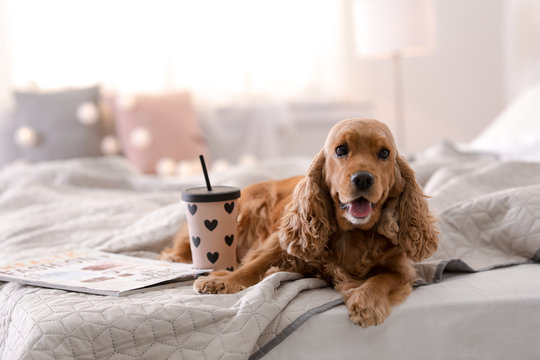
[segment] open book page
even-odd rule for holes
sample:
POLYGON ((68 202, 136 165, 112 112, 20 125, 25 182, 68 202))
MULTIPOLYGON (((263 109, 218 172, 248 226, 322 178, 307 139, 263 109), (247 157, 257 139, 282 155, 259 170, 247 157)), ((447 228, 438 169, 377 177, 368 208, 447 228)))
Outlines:
POLYGON ((0 266, 0 281, 12 281, 30 285, 97 294, 119 296, 141 291, 157 289, 157 287, 172 286, 177 282, 194 279, 198 275, 210 271, 210 269, 193 269, 191 264, 174 263, 108 253, 96 250, 84 249, 83 250, 69 251, 39 258, 14 263, 0 266))

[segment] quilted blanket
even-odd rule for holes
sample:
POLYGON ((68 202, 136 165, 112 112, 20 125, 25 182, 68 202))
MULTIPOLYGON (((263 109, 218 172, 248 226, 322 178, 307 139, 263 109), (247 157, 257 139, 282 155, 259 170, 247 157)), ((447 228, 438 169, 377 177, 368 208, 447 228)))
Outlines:
MULTIPOLYGON (((46 289, 10 283, 0 283, 0 358, 8 360, 23 359, 222 359, 259 358, 313 314, 341 303, 340 296, 319 279, 301 279, 297 274, 277 273, 257 285, 237 294, 209 296, 194 294, 191 282, 172 289, 153 291, 117 298, 46 289)), ((70 249, 86 247, 139 256, 155 257, 170 240, 184 215, 178 202, 182 188, 202 184, 199 177, 171 180, 139 175, 121 158, 104 158, 55 162, 5 169, 0 174, 0 253, 4 262, 70 249)), ((309 161, 292 161, 236 170, 214 177, 214 182, 241 186, 273 176, 290 176, 303 173, 309 161)))
POLYGON ((478 154, 459 151, 451 144, 441 144, 428 155, 414 163, 416 170, 427 180, 424 186, 424 192, 432 197, 429 199, 430 207, 437 216, 440 233, 439 248, 431 258, 417 265, 418 276, 426 283, 441 281, 445 271, 462 272, 473 272, 530 262, 540 262, 540 163, 532 162, 503 162, 488 154, 478 154))
MULTIPOLYGON (((39 288, 11 283, 0 283, 0 359, 57 359, 66 358, 89 359, 235 359, 260 358, 314 314, 342 303, 340 296, 320 280, 300 278, 295 274, 277 273, 257 285, 237 294, 212 296, 195 294, 190 282, 173 289, 153 291, 116 298, 39 288)), ((0 176, 0 263, 83 247, 138 256, 155 257, 170 241, 184 215, 179 202, 181 189, 204 184, 199 176, 180 179, 162 179, 138 174, 121 157, 71 160, 2 169, 0 176)), ((416 160, 413 165, 439 221, 440 247, 433 257, 417 266, 419 276, 426 284, 441 280, 445 271, 480 271, 508 265, 540 260, 540 163, 503 162, 481 154, 464 154, 445 147, 416 160)), ((253 182, 305 173, 310 159, 293 159, 264 163, 211 175, 214 183, 243 187, 253 182)))

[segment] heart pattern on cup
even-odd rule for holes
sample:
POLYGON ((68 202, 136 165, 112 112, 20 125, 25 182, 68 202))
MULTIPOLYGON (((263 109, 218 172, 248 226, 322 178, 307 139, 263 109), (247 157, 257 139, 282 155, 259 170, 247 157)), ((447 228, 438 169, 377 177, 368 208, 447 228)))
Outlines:
POLYGON ((197 266, 203 268, 225 269, 232 272, 236 266, 236 225, 237 207, 234 201, 224 202, 212 208, 207 207, 206 204, 199 204, 186 202, 187 208, 187 221, 189 226, 191 246, 193 259, 197 259, 197 266))
POLYGON ((219 257, 219 253, 217 252, 213 252, 215 253, 208 252, 207 255, 208 260, 213 264, 217 261, 219 257))
POLYGON ((195 204, 188 204, 188 209, 191 215, 194 215, 197 211, 197 205, 195 204))
POLYGON ((224 204, 224 208, 227 213, 231 214, 234 209, 234 207, 235 203, 233 202, 229 202, 231 203, 226 203, 224 204))
POLYGON ((207 229, 211 231, 212 231, 217 227, 218 223, 217 219, 212 219, 214 220, 205 220, 204 223, 207 229))

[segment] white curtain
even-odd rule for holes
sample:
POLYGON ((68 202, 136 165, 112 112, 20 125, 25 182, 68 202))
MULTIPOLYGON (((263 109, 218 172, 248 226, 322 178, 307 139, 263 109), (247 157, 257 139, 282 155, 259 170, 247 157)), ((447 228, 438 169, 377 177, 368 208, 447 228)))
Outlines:
POLYGON ((506 15, 504 19, 504 46, 503 63, 505 72, 506 90, 505 92, 506 102, 513 101, 523 90, 540 83, 540 1, 536 0, 509 0, 505 2, 504 10, 506 15))
POLYGON ((11 104, 9 75, 10 71, 8 60, 9 59, 8 52, 8 33, 7 0, 0 0, 0 117, 4 111, 9 108, 11 104))
POLYGON ((8 75, 12 86, 21 87, 36 84, 41 88, 74 86, 99 82, 112 89, 132 91, 143 91, 175 89, 190 89, 200 98, 216 101, 228 101, 249 98, 288 98, 298 96, 339 97, 342 91, 342 67, 344 45, 341 41, 340 12, 343 1, 331 0, 49 0, 0 0, 7 7, 0 13, 7 19, 0 19, 0 36, 6 37, 1 50, 11 66, 8 75))

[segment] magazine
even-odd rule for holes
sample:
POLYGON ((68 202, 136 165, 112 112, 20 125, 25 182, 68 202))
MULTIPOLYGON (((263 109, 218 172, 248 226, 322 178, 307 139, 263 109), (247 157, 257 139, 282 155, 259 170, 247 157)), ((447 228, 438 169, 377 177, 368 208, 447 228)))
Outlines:
POLYGON ((211 271, 210 269, 193 269, 191 264, 177 263, 148 259, 103 252, 97 250, 84 249, 73 251, 68 251, 40 258, 16 262, 8 265, 0 265, 0 281, 18 282, 23 284, 72 291, 103 295, 121 296, 144 291, 154 290, 177 286, 179 282, 195 279, 197 275, 211 271))

